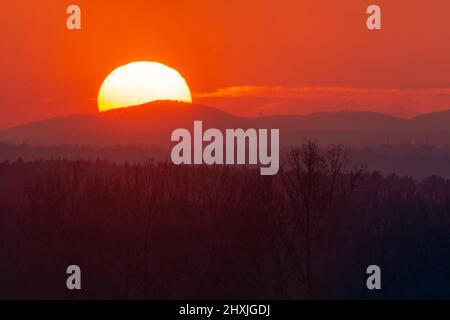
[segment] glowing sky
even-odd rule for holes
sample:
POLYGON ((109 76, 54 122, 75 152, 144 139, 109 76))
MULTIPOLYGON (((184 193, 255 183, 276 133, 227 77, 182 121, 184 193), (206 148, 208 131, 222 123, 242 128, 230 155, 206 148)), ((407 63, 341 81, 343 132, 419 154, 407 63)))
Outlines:
MULTIPOLYGON (((365 109, 409 116, 421 112, 450 108, 450 96, 446 88, 450 88, 450 2, 446 0, 378 0, 374 1, 356 0, 213 0, 166 1, 130 0, 61 1, 57 0, 16 0, 2 2, 0 14, 0 71, 0 128, 59 115, 96 111, 96 98, 103 79, 118 66, 134 61, 158 61, 174 68, 182 74, 192 90, 194 102, 197 96, 216 92, 222 87, 228 93, 231 87, 283 88, 278 92, 314 88, 315 97, 319 102, 300 108, 299 112, 328 110, 330 104, 346 109, 345 101, 363 101, 365 109), (383 9, 383 30, 379 32, 368 31, 365 27, 365 10, 370 3, 378 3, 383 9), (65 8, 74 2, 82 7, 82 31, 68 31, 65 26, 65 8), (320 88, 342 89, 349 95, 340 103, 328 94, 320 94, 320 88), (407 96, 390 105, 385 100, 391 99, 390 90, 406 90, 407 96), (369 97, 376 95, 366 90, 380 90, 375 101, 369 97)), ((233 106, 237 114, 246 112, 245 105, 233 106)), ((202 101, 225 103, 216 96, 202 101)), ((253 106, 258 100, 254 99, 247 104, 253 106)))

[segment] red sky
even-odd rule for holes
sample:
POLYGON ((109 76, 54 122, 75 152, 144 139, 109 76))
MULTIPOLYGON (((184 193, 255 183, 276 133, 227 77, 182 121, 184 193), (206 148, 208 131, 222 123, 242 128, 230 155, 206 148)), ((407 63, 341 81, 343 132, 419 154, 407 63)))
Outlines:
POLYGON ((0 9, 0 71, 0 128, 59 115, 96 111, 96 96, 102 81, 114 68, 132 61, 145 60, 162 62, 178 70, 186 79, 197 101, 221 106, 237 114, 253 114, 257 112, 303 113, 340 109, 377 111, 406 116, 424 112, 450 108, 450 2, 446 0, 237 0, 83 0, 16 0, 2 2, 0 9), (382 8, 383 30, 371 32, 365 28, 366 9, 369 4, 377 4, 382 8), (79 3, 82 10, 82 31, 66 30, 66 6, 79 3), (244 89, 250 87, 251 95, 244 89))

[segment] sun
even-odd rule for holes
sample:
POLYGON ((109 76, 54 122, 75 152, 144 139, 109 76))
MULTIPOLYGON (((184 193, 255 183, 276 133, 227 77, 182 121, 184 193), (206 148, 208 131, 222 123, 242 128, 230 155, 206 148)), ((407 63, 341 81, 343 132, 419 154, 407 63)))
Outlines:
POLYGON ((141 61, 139 62, 133 62, 123 66, 119 67, 106 77, 100 89, 98 96, 98 108, 100 112, 118 108, 134 106, 158 100, 164 100, 179 101, 188 103, 192 102, 191 92, 185 80, 176 70, 158 62, 149 62, 141 61))

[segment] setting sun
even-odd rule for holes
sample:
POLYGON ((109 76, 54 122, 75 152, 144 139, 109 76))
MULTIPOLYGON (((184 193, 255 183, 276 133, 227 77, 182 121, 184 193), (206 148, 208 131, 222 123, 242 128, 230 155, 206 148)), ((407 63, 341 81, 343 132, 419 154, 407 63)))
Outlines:
POLYGON ((157 62, 134 62, 115 69, 104 81, 100 89, 98 97, 98 108, 101 112, 113 109, 138 105, 158 100, 164 100, 179 101, 191 103, 192 99, 189 87, 183 77, 174 69, 157 62))

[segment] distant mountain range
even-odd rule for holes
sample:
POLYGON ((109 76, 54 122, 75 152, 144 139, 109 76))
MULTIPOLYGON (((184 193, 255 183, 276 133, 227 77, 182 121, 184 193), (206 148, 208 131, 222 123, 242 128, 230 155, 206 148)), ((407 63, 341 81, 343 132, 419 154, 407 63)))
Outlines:
POLYGON ((230 128, 280 128, 281 138, 284 145, 297 144, 309 139, 316 140, 324 144, 339 143, 350 145, 410 144, 431 144, 442 147, 450 147, 450 111, 425 114, 411 119, 404 119, 372 112, 341 112, 319 113, 303 116, 240 117, 209 107, 194 104, 190 105, 163 101, 159 101, 143 105, 94 114, 81 114, 54 118, 0 131, 0 141, 38 145, 90 145, 94 146, 123 145, 136 145, 165 147, 171 145, 170 134, 176 128, 187 128, 192 130, 193 120, 202 120, 205 129, 212 127, 221 129, 230 128))

